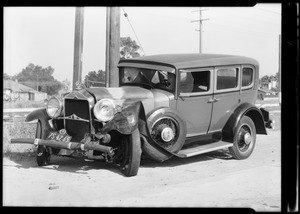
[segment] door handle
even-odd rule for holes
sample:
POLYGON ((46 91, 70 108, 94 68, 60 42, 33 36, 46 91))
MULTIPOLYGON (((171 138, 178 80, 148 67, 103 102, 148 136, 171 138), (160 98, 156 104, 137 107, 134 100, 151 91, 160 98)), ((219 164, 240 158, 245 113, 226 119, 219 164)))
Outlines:
POLYGON ((211 103, 219 101, 219 99, 217 98, 210 98, 207 103, 211 103))
POLYGON ((211 103, 215 102, 214 99, 215 98, 210 98, 207 103, 211 103))

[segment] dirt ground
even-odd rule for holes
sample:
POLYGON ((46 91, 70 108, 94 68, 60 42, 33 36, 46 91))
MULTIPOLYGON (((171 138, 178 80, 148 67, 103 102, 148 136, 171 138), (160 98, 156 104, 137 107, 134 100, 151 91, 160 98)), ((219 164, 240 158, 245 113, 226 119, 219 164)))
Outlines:
POLYGON ((281 131, 268 130, 268 135, 257 135, 256 147, 252 155, 247 160, 236 160, 231 158, 226 150, 221 150, 185 159, 173 158, 163 163, 159 163, 143 158, 137 177, 124 177, 115 166, 101 162, 87 162, 83 160, 62 157, 52 156, 51 165, 44 167, 38 167, 35 161, 35 157, 26 155, 6 157, 3 158, 3 206, 50 206, 103 207, 250 207, 257 211, 281 211, 281 131))

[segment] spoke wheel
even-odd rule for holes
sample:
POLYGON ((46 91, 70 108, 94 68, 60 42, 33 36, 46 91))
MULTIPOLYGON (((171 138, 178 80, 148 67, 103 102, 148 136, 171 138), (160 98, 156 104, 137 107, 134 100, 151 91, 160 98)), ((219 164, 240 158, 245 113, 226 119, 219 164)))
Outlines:
POLYGON ((151 129, 151 136, 154 141, 159 144, 163 147, 168 150, 170 150, 173 148, 177 141, 179 136, 179 125, 174 119, 169 117, 164 117, 166 118, 161 118, 157 121, 155 123, 151 129))
POLYGON ((255 126, 251 118, 247 117, 248 116, 243 116, 240 121, 237 128, 235 133, 233 146, 229 148, 230 153, 234 158, 239 159, 245 159, 249 157, 252 153, 254 149, 256 141, 256 131, 255 126))
POLYGON ((143 149, 143 153, 152 159, 161 162, 170 159, 173 155, 161 152, 161 150, 156 148, 158 147, 154 145, 154 143, 158 144, 165 149, 171 152, 176 153, 182 148, 185 142, 187 130, 186 127, 186 122, 182 118, 177 112, 169 108, 164 108, 164 107, 155 110, 147 115, 147 120, 149 132, 151 139, 149 140, 153 141, 153 144, 150 143, 145 140, 142 145, 143 149))

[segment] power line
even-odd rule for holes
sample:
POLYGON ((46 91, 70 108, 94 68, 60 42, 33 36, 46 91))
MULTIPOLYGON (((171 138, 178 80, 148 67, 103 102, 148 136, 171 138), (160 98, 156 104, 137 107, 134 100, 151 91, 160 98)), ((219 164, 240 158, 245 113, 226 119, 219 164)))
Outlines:
POLYGON ((128 19, 128 15, 123 8, 122 9, 124 13, 124 15, 127 19, 133 31, 138 42, 140 47, 141 47, 141 49, 144 54, 145 55, 146 55, 142 46, 138 38, 137 34, 136 34, 134 29, 131 23, 130 22, 129 17, 128 19))

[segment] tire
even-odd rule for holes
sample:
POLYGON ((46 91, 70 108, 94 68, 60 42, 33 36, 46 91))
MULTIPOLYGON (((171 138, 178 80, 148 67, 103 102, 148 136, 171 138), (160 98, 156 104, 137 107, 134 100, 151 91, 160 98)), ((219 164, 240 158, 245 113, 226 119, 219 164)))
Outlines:
MULTIPOLYGON (((174 153, 178 152, 183 146, 185 142, 186 134, 187 131, 185 122, 175 113, 171 109, 167 108, 162 108, 155 111, 149 115, 147 120, 150 134, 153 141, 160 145, 167 150, 174 153), (173 139, 167 141, 162 139, 162 130, 167 129, 171 130, 168 128, 171 128, 174 136, 173 139)), ((148 143, 144 141, 143 146, 143 152, 152 159, 157 161, 162 162, 172 157, 172 155, 168 155, 164 154, 148 143)))
POLYGON ((229 148, 229 151, 232 157, 239 160, 248 158, 252 153, 254 149, 256 141, 256 130, 255 125, 252 120, 252 119, 247 116, 243 116, 240 120, 237 127, 234 137, 234 139, 233 146, 229 148))
MULTIPOLYGON (((50 164, 50 155, 51 157, 49 150, 50 149, 45 146, 38 146, 36 152, 36 159, 38 166, 45 166, 50 164)), ((43 137, 43 130, 42 123, 39 121, 38 120, 36 131, 36 138, 42 139, 43 137)))
POLYGON ((121 160, 119 157, 118 163, 120 167, 121 172, 127 177, 133 176, 137 175, 139 169, 141 157, 142 150, 141 149, 141 143, 140 134, 138 129, 135 129, 132 134, 128 135, 123 135, 122 137, 121 146, 120 148, 122 153, 121 156, 121 160))

